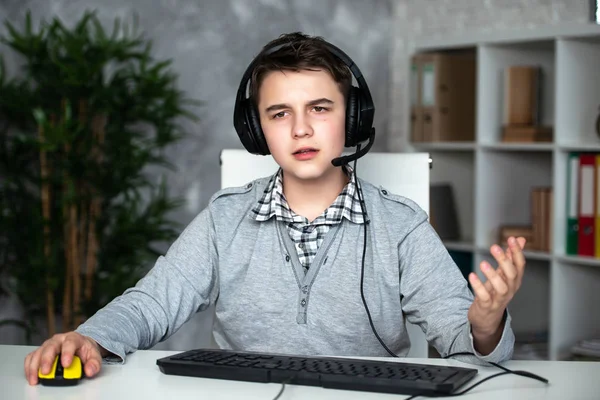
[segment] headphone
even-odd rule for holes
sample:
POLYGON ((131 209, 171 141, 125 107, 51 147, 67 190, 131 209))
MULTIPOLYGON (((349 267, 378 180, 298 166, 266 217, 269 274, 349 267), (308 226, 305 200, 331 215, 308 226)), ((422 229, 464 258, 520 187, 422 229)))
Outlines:
MULTIPOLYGON (((363 149, 351 155, 337 158, 331 161, 335 166, 339 166, 361 157, 368 152, 374 141, 375 129, 372 127, 375 109, 369 88, 361 72, 351 58, 340 49, 332 44, 324 41, 325 47, 348 67, 358 83, 358 87, 351 85, 346 102, 345 147, 354 147, 369 139, 368 145, 363 149)), ((233 123, 240 139, 247 151, 253 154, 264 155, 270 154, 260 122, 259 112, 257 106, 251 97, 246 97, 247 87, 255 67, 261 57, 274 53, 291 43, 286 43, 273 46, 262 51, 249 65, 243 75, 237 93, 234 111, 233 123)))

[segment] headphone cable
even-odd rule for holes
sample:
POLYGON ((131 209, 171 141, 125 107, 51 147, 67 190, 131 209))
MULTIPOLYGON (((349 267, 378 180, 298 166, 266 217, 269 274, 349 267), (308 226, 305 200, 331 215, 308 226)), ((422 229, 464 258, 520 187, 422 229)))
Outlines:
MULTIPOLYGON (((537 380, 543 383, 547 384, 549 383, 548 379, 542 377, 527 371, 519 370, 512 370, 493 362, 487 361, 486 362, 504 371, 503 372, 497 373, 484 378, 461 391, 449 394, 432 395, 416 394, 409 397, 405 400, 411 400, 420 397, 455 397, 460 396, 470 391, 474 388, 491 379, 508 374, 512 374, 528 378, 537 380)), ((446 359, 454 356, 463 355, 475 356, 475 354, 467 352, 459 352, 450 354, 441 358, 446 359)))
MULTIPOLYGON (((366 254, 367 238, 367 215, 362 194, 362 190, 356 170, 357 159, 354 159, 353 168, 361 210, 363 215, 363 226, 364 230, 363 247, 361 266, 361 277, 360 288, 362 301, 366 311, 371 328, 375 336, 384 349, 393 357, 400 358, 388 348, 379 335, 373 323, 372 318, 366 300, 364 293, 364 271, 366 254)), ((434 397, 453 397, 463 395, 472 389, 489 380, 504 375, 513 374, 541 381, 542 382, 548 384, 548 380, 535 374, 526 371, 518 370, 511 370, 494 362, 486 361, 488 363, 504 371, 487 377, 477 382, 461 391, 450 394, 439 395, 434 397)), ((293 382, 293 378, 281 382, 281 387, 278 393, 273 400, 278 400, 282 395, 287 385, 293 382)), ((467 352, 459 352, 450 354, 442 358, 446 359, 460 355, 466 355, 475 356, 475 354, 467 352)), ((416 394, 409 397, 405 400, 410 400, 420 396, 432 397, 433 396, 416 394)), ((360 143, 357 147, 357 154, 360 149, 360 143)))
MULTIPOLYGON (((356 165, 357 161, 355 158, 353 165, 359 200, 363 217, 364 236, 361 266, 361 277, 360 288, 362 301, 372 330, 378 341, 391 357, 399 358, 399 356, 389 349, 379 335, 374 325, 366 300, 364 293, 364 280, 365 264, 367 241, 367 216, 366 209, 362 195, 362 189, 358 178, 356 165)), ((549 380, 527 371, 517 370, 512 370, 493 362, 487 361, 486 362, 504 371, 487 377, 463 390, 463 391, 448 395, 437 397, 449 397, 462 395, 484 382, 496 377, 508 374, 513 374, 537 380, 547 384, 549 380)), ((474 356, 476 354, 465 352, 450 354, 442 358, 447 359, 459 355, 467 355, 474 356)), ((420 395, 415 395, 408 398, 413 399, 420 395)), ((360 149, 360 145, 357 145, 357 153, 360 149)))
MULTIPOLYGON (((353 165, 354 174, 357 188, 356 188, 363 217, 363 226, 364 230, 362 259, 361 264, 361 279, 360 284, 361 298, 366 311, 371 328, 378 341, 382 346, 390 355, 390 356, 398 358, 398 356, 388 348, 379 335, 373 323, 372 319, 366 300, 364 293, 364 282, 365 264, 367 241, 367 218, 368 218, 362 195, 362 190, 357 173, 356 164, 357 166, 357 159, 355 159, 353 165)), ((360 150, 360 143, 357 147, 357 154, 360 150)))

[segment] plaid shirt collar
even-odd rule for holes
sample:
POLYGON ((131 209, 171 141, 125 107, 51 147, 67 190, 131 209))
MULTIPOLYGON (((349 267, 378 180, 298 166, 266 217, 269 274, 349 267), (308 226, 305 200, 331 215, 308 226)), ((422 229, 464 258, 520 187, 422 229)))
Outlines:
MULTIPOLYGON (((256 206, 252 210, 257 221, 266 221, 273 217, 278 220, 290 223, 307 222, 306 218, 298 215, 290 209, 283 193, 283 175, 281 167, 277 173, 272 176, 256 206)), ((336 199, 323 213, 312 222, 312 224, 324 224, 333 225, 341 222, 344 217, 351 222, 358 224, 364 223, 364 219, 357 191, 356 181, 356 177, 351 167, 345 166, 346 173, 350 175, 350 180, 336 199)))

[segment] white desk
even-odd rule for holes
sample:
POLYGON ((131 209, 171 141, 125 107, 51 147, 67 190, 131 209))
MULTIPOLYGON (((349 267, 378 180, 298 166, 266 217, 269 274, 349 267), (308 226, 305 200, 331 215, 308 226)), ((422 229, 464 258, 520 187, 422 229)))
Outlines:
MULTIPOLYGON (((272 400, 279 391, 282 385, 172 376, 161 373, 156 364, 157 359, 178 352, 166 351, 139 351, 129 356, 125 365, 104 365, 99 375, 91 379, 82 380, 76 387, 59 387, 31 386, 25 381, 23 368, 24 358, 35 347, 0 345, 0 398, 10 400, 78 400, 163 399, 174 400, 195 399, 249 399, 272 400)), ((520 399, 559 400, 600 399, 600 363, 578 362, 511 361, 506 364, 507 368, 528 370, 550 380, 548 387, 539 381, 512 375, 500 376, 484 383, 460 398, 493 400, 520 399)), ((287 385, 280 400, 291 400, 308 399, 312 400, 331 399, 365 400, 382 399, 401 399, 405 396, 336 390, 304 386, 287 385)), ((404 359, 405 361, 464 366, 466 364, 453 360, 429 359, 424 360, 404 359)), ((480 372, 467 386, 498 371, 494 368, 479 368, 480 372)))

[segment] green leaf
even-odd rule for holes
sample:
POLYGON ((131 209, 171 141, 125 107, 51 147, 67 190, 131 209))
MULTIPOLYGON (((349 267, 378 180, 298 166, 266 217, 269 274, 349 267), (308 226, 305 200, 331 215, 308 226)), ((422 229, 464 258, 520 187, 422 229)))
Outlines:
POLYGON ((33 36, 32 27, 31 16, 31 12, 29 9, 26 14, 25 31, 26 36, 33 36))
POLYGON ((1 53, 0 56, 0 90, 2 90, 6 83, 6 70, 5 65, 4 58, 1 53))
POLYGON ((47 125, 46 124, 47 118, 46 120, 46 115, 43 109, 37 107, 33 109, 33 114, 36 121, 38 125, 43 126, 47 125))
POLYGON ((97 18, 93 18, 92 21, 94 25, 95 29, 96 39, 98 42, 103 43, 107 41, 107 37, 105 31, 103 27, 97 18))
MULTIPOLYGON (((42 20, 36 33, 28 13, 21 32, 5 20, 7 35, 1 39, 10 53, 18 53, 23 61, 23 73, 9 80, 2 61, 5 54, 0 55, 0 114, 7 127, 0 124, 0 223, 0 273, 11 282, 0 294, 14 294, 27 314, 23 322, 34 331, 36 319, 45 317, 46 289, 54 292, 57 314, 61 310, 68 242, 65 238, 66 211, 72 208, 78 217, 90 214, 90 199, 97 199, 100 209, 95 221, 99 250, 98 264, 94 274, 92 298, 84 300, 84 319, 136 282, 155 261, 158 254, 156 244, 173 240, 182 228, 168 217, 183 201, 169 193, 165 178, 159 181, 147 175, 148 167, 161 171, 175 169, 173 162, 164 156, 166 148, 180 140, 186 134, 178 122, 183 118, 198 120, 190 108, 202 103, 186 98, 178 86, 177 75, 172 69, 172 60, 155 59, 151 41, 139 34, 136 15, 131 29, 116 19, 109 37, 93 12, 87 12, 71 27, 67 27, 58 17, 42 20), (42 214, 42 183, 50 189, 50 218, 46 220, 42 214), (45 152, 48 177, 41 180, 40 150, 45 152), (38 127, 44 130, 44 142, 39 144, 38 127), (50 249, 49 256, 44 250, 47 241, 50 249)), ((79 221, 80 238, 89 235, 87 221, 79 221)))

